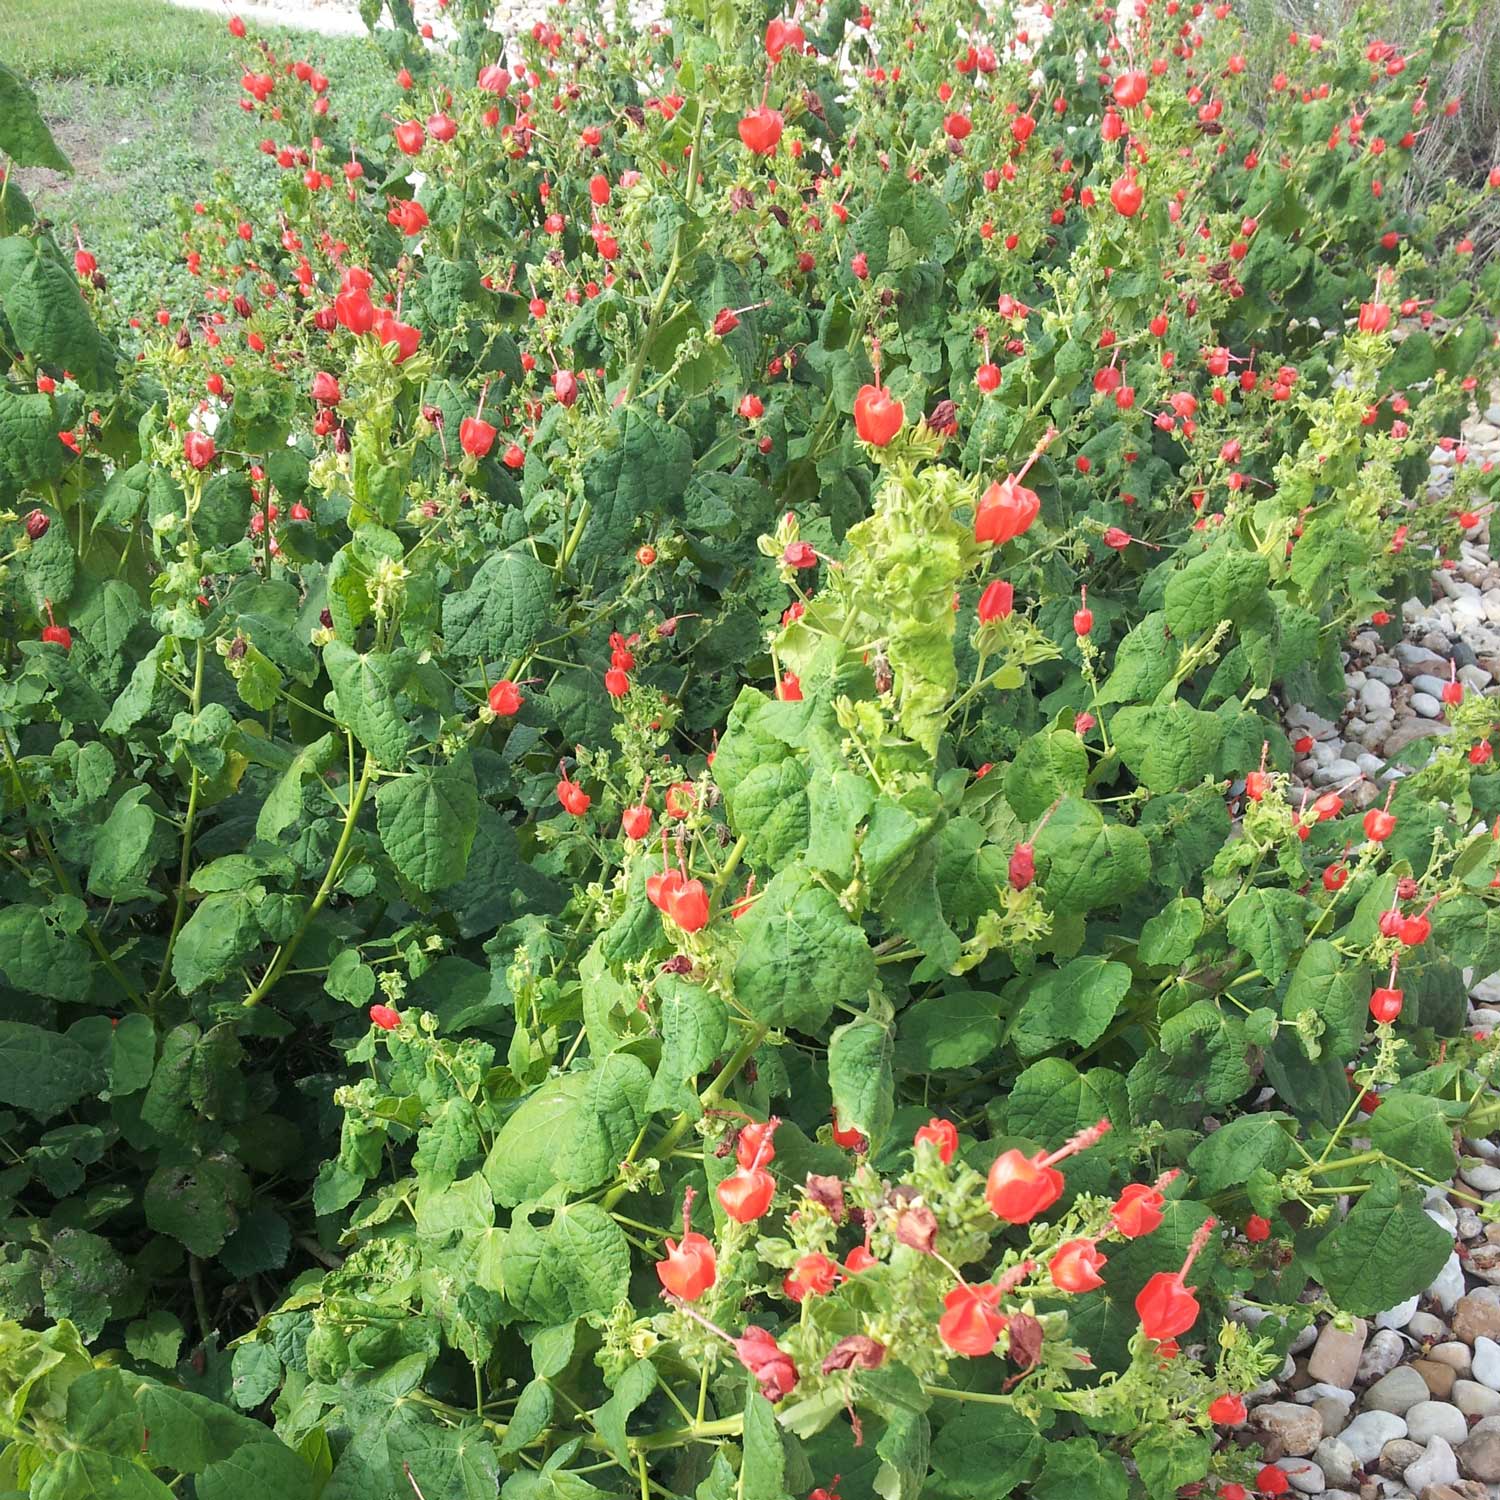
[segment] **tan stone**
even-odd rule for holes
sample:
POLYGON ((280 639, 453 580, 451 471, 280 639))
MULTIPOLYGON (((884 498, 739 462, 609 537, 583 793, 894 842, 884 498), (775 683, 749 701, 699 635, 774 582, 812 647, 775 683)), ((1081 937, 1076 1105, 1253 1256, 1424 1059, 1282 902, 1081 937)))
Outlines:
POLYGON ((1312 1381, 1325 1383, 1345 1389, 1352 1389, 1368 1334, 1368 1327, 1363 1319, 1355 1319, 1351 1330, 1346 1332, 1329 1323, 1323 1327, 1308 1359, 1307 1372, 1312 1381))
POLYGON ((1427 1358, 1412 1360, 1412 1367, 1420 1374, 1435 1398, 1445 1402, 1449 1398, 1457 1374, 1451 1365, 1427 1358))

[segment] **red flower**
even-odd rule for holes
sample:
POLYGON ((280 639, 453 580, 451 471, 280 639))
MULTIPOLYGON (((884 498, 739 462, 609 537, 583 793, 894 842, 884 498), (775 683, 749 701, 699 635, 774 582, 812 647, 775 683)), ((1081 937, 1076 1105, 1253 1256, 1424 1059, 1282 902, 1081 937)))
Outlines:
POLYGON ((513 682, 507 679, 503 679, 494 684, 489 690, 488 696, 489 708, 499 717, 509 717, 518 713, 525 700, 513 682))
POLYGON ((835 1283, 838 1269, 836 1263, 821 1253, 803 1255, 795 1264, 792 1271, 783 1281, 783 1291, 791 1299, 800 1303, 805 1297, 826 1295, 832 1290, 835 1283))
POLYGON ((401 1020, 399 1013, 389 1006, 376 1003, 369 1008, 370 1019, 375 1026, 387 1031, 392 1031, 399 1027, 401 1020))
POLYGON ((775 1182, 770 1173, 758 1168, 753 1170, 739 1169, 719 1183, 716 1194, 726 1214, 737 1222, 748 1223, 758 1219, 766 1213, 774 1196, 775 1182))
POLYGON ((1266 1464, 1258 1470, 1256 1478, 1257 1489, 1264 1495, 1277 1496, 1287 1493, 1290 1488, 1290 1480, 1285 1470, 1274 1464, 1266 1464))
POLYGON ((1217 1424, 1233 1426, 1245 1422, 1247 1413, 1244 1401, 1240 1395, 1227 1393, 1215 1399, 1208 1407, 1208 1415, 1211 1421, 1217 1424))
POLYGON ((337 405, 342 399, 341 387, 336 377, 328 372, 319 371, 315 374, 311 386, 311 397, 317 403, 323 405, 337 405))
POLYGON ((200 431, 189 431, 184 438, 184 456, 191 467, 200 472, 212 463, 216 455, 216 449, 212 437, 200 431))
POLYGON ((1245 1226, 1245 1237, 1251 1243, 1262 1243, 1270 1237, 1272 1225, 1268 1219, 1258 1214, 1251 1214, 1247 1220, 1245 1226))
POLYGON ((1082 1293, 1096 1288, 1104 1284, 1097 1272, 1106 1262, 1106 1257, 1098 1251, 1092 1238, 1082 1237, 1065 1241, 1054 1254, 1049 1262, 1049 1272, 1054 1285, 1063 1292, 1082 1293))
POLYGON ((748 112, 739 122, 738 131, 742 143, 753 153, 759 155, 769 155, 774 152, 781 138, 783 127, 783 116, 777 111, 763 105, 748 112))
POLYGON ((1036 492, 1022 485, 1016 476, 1012 475, 1000 482, 992 482, 982 495, 975 512, 975 537, 977 541, 1003 545, 1027 531, 1039 514, 1040 502, 1036 492))
POLYGON ((996 1216, 1018 1224, 1027 1223, 1053 1204, 1062 1194, 1064 1183, 1063 1174, 1055 1169, 1054 1163, 1096 1143, 1110 1128, 1108 1120, 1103 1120, 1076 1135, 1055 1152, 1027 1157, 1014 1147, 998 1156, 987 1175, 986 1200, 996 1216))
POLYGON ((901 402, 893 398, 884 386, 865 384, 856 395, 853 409, 857 436, 863 441, 877 447, 885 447, 892 441, 904 423, 904 408, 901 402))
POLYGON ((773 1403, 780 1401, 796 1387, 799 1372, 790 1357, 781 1350, 772 1336, 764 1330, 751 1326, 746 1329, 744 1336, 735 1341, 736 1351, 741 1361, 758 1383, 762 1394, 773 1403))
POLYGON ((716 1278, 716 1254, 710 1241, 700 1233, 688 1231, 679 1243, 666 1238, 667 1257, 655 1265, 658 1276, 665 1290, 687 1302, 695 1301, 714 1285, 716 1278))
POLYGON ((945 1311, 939 1321, 939 1333, 943 1342, 956 1353, 969 1357, 983 1356, 991 1352, 1000 1334, 1007 1327, 1008 1319, 996 1310, 1003 1290, 992 1283, 976 1286, 961 1284, 948 1293, 944 1300, 945 1311))
POLYGON ((1177 1174, 1173 1172, 1167 1174, 1155 1184, 1130 1183, 1124 1188, 1109 1213, 1115 1228, 1126 1238, 1136 1238, 1155 1232, 1162 1220, 1165 1200, 1162 1188, 1177 1174))
POLYGON ((1137 1296, 1135 1304, 1146 1337, 1160 1341, 1172 1340, 1192 1327, 1200 1310, 1193 1288, 1185 1285, 1185 1277, 1213 1231, 1216 1221, 1209 1217, 1194 1235, 1181 1267, 1176 1272, 1158 1272, 1150 1278, 1137 1296))
POLYGON ((978 619, 982 622, 987 623, 995 620, 1008 618, 1013 611, 1014 597, 1014 587, 1009 581, 995 580, 988 584, 980 597, 977 608, 978 619))
POLYGON ((459 432, 460 445, 465 453, 477 458, 482 458, 490 452, 497 435, 497 427, 478 416, 464 418, 460 423, 459 432))
POLYGON ((930 1143, 936 1147, 941 1161, 945 1164, 951 1162, 957 1151, 959 1140, 957 1130, 953 1122, 933 1116, 925 1126, 919 1127, 914 1136, 914 1146, 925 1141, 930 1143))

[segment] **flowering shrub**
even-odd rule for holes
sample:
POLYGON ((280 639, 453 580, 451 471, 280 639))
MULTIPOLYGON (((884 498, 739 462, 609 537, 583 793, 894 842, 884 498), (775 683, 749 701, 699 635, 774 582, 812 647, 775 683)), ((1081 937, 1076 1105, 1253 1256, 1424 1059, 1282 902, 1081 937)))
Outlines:
MULTIPOLYGON (((427 47, 397 4, 389 136, 347 139, 335 80, 229 26, 283 211, 256 223, 227 200, 182 206, 182 257, 203 292, 196 306, 116 310, 92 254, 39 222, 13 181, 0 198, 0 500, 6 507, 0 1033, 7 1236, 0 1268, 0 1488, 39 1496, 203 1496, 676 1495, 1103 1496, 1256 1482, 1254 1460, 1226 1436, 1315 1313, 1375 1314, 1427 1286, 1453 1249, 1421 1198, 1496 1121, 1493 1044, 1465 1033, 1465 969, 1500 969, 1490 701, 1452 685, 1449 736, 1394 784, 1294 794, 1278 703, 1337 704, 1348 631, 1378 628, 1495 497, 1457 435, 1491 377, 1500 270, 1472 266, 1460 189, 1412 221, 1387 210, 1415 142, 1458 108, 1429 91, 1455 36, 1445 21, 1410 55, 1353 26, 1338 37, 1248 38, 1232 8, 1150 0, 1123 17, 1066 3, 1029 26, 984 24, 958 3, 765 10, 686 3, 648 33, 583 12, 504 38, 472 0, 454 0, 455 42, 427 47), (1427 495, 1434 445, 1455 450, 1452 492, 1427 495), (1224 1316, 1231 1298, 1265 1311, 1253 1334, 1224 1316)), ((22 165, 60 162, 20 80, 0 71, 0 148, 22 165)))

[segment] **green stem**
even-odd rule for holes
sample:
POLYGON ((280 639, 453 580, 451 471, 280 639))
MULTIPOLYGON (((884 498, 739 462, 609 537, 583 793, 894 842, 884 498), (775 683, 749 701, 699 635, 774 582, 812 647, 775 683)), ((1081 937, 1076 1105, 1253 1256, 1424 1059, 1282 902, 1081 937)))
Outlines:
MULTIPOLYGON (((750 1030, 716 1077, 699 1096, 700 1106, 705 1112, 719 1103, 730 1085, 761 1044, 770 1028, 762 1023, 757 1023, 750 1030)), ((693 1124, 696 1117, 683 1110, 651 1150, 651 1156, 659 1161, 668 1158, 693 1124)), ((631 1189, 627 1183, 620 1182, 606 1192, 601 1205, 608 1211, 631 1189)), ((625 1159, 633 1162, 639 1144, 639 1139, 625 1159)))
POLYGON ((258 1005, 283 975, 314 920, 328 899, 341 876, 360 810, 375 769, 375 757, 367 752, 359 782, 352 789, 341 835, 322 882, 302 920, 290 939, 279 948, 263 977, 243 1002, 247 1006, 258 1005))
MULTIPOLYGON (((176 943, 185 919, 193 837, 201 784, 200 772, 194 767, 191 773, 188 805, 184 819, 181 855, 174 915, 157 983, 150 995, 148 1004, 154 1004, 164 992, 170 981, 172 959, 176 943)), ((201 639, 196 646, 193 687, 191 694, 191 711, 196 716, 201 707, 204 661, 204 647, 201 639)))

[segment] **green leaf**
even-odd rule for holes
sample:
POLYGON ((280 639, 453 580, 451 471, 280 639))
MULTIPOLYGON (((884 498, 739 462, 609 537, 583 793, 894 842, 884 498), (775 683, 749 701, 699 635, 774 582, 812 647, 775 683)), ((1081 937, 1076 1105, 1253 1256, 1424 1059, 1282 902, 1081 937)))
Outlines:
POLYGON ((1237 622, 1265 599, 1269 572, 1265 560, 1252 551, 1231 549, 1226 545, 1200 555, 1172 575, 1165 588, 1166 620, 1177 640, 1187 642, 1226 619, 1237 622))
POLYGON ((45 1121, 72 1107, 103 1084, 99 1062, 94 1054, 72 1038, 25 1022, 0 1021, 0 1103, 20 1108, 45 1121))
POLYGON ((1058 915, 1081 913, 1120 902, 1146 882, 1150 874, 1150 851, 1144 836, 1134 828, 1107 822, 1093 805, 1072 797, 1064 799, 1035 840, 1036 854, 1047 863, 1042 888, 1046 904, 1058 915))
POLYGON ((196 1475, 236 1454, 245 1445, 281 1446, 267 1426, 239 1414, 216 1400, 142 1378, 136 1386, 136 1400, 149 1433, 149 1452, 156 1465, 196 1475))
POLYGON ((142 1201, 147 1224, 154 1230, 177 1238, 189 1251, 201 1257, 216 1255, 238 1222, 238 1207, 249 1199, 249 1181, 240 1165, 228 1157, 201 1158, 190 1166, 164 1166, 157 1169, 146 1182, 142 1201))
POLYGON ((175 1493, 140 1465, 124 1458, 88 1450, 74 1450, 64 1452, 43 1466, 33 1479, 29 1493, 32 1500, 123 1500, 175 1500, 175 1493))
POLYGON ((126 1348, 134 1360, 155 1365, 169 1370, 175 1367, 184 1334, 181 1324, 174 1314, 163 1309, 155 1309, 145 1317, 131 1322, 126 1328, 126 1348))
POLYGON ((1046 1058, 1025 1069, 1012 1084, 1005 1107, 1006 1130, 1054 1149, 1078 1131, 1104 1118, 1122 1126, 1130 1117, 1124 1082, 1111 1069, 1097 1068, 1082 1074, 1072 1063, 1060 1058, 1046 1058))
POLYGON ((1247 1115, 1230 1121, 1206 1136, 1193 1150, 1188 1159, 1189 1165, 1198 1178, 1198 1191, 1204 1195, 1211 1195, 1244 1184, 1253 1172, 1260 1169, 1279 1174, 1296 1154, 1292 1138, 1284 1127, 1291 1120, 1280 1111, 1247 1115))
POLYGON ((632 1462, 627 1440, 627 1423, 629 1418, 650 1396, 657 1387, 657 1371, 649 1360, 639 1360, 626 1369, 616 1385, 611 1398, 593 1412, 592 1421, 618 1462, 627 1466, 632 1462))
POLYGON ((1149 703, 1173 680, 1180 648, 1168 635, 1165 612, 1153 611, 1132 628, 1117 647, 1112 671, 1102 687, 1097 700, 1102 705, 1117 703, 1149 703))
POLYGON ((432 892, 462 880, 477 828, 479 799, 471 758, 464 754, 445 764, 419 766, 410 773, 382 784, 376 794, 378 828, 386 849, 400 873, 421 891, 432 892))
POLYGON ((1042 1472, 1031 1488, 1030 1494, 1037 1500, 1127 1500, 1128 1480, 1119 1455, 1102 1448, 1090 1437, 1050 1441, 1046 1447, 1042 1472))
POLYGON ((1045 1447, 1041 1433, 1031 1419, 1004 1407, 964 1405, 939 1428, 930 1452, 934 1474, 927 1487, 937 1500, 1002 1500, 1020 1484, 1030 1482, 1038 1467, 1045 1447))
POLYGON ((42 116, 35 95, 23 80, 0 63, 0 151, 8 155, 17 166, 47 168, 64 173, 72 173, 72 166, 56 144, 42 116))
POLYGON ((1204 915, 1201 902, 1192 896, 1173 900, 1143 924, 1137 950, 1141 962, 1152 966, 1181 965, 1191 956, 1204 925, 1204 915))
POLYGON ((230 1395, 235 1405, 244 1411, 252 1411, 269 1400, 280 1386, 282 1377, 282 1362, 269 1343, 250 1342, 237 1345, 232 1358, 230 1395))
POLYGON ((72 455, 56 436, 66 421, 74 418, 77 408, 71 400, 65 406, 52 396, 14 391, 0 384, 0 501, 11 503, 24 489, 59 477, 72 459, 72 455))
POLYGON ((773 1405, 751 1383, 748 1390, 743 1424, 742 1459, 739 1490, 743 1500, 782 1500, 786 1490, 786 1456, 773 1405))
POLYGON ((1131 974, 1128 966, 1093 956, 1076 958, 1061 969, 1048 971, 1019 985, 1026 997, 1010 1028, 1010 1040, 1023 1057, 1033 1057, 1067 1040, 1079 1047, 1087 1047, 1105 1033, 1130 986, 1131 974))
POLYGON ((1296 966, 1283 999, 1283 1018, 1290 1024, 1306 1011, 1314 1014, 1323 1027, 1314 1045, 1329 1049, 1341 1063, 1353 1059, 1363 1042, 1371 984, 1365 966, 1348 962, 1333 943, 1320 938, 1308 944, 1296 966))
POLYGON ((582 492, 589 509, 574 556, 580 566, 613 556, 617 561, 643 523, 668 511, 680 501, 692 476, 692 446, 682 430, 637 405, 617 407, 610 426, 586 459, 582 471, 582 492))
POLYGON ((1164 705, 1122 707, 1109 722, 1121 760, 1143 786, 1154 793, 1166 793, 1193 786, 1211 774, 1224 730, 1224 722, 1217 715, 1177 702, 1164 705))
POLYGON ((840 1127, 860 1130, 876 1147, 882 1142, 894 1112, 894 1092, 892 1070, 893 1034, 890 1024, 865 1018, 836 1027, 829 1041, 827 1058, 829 1083, 840 1127))
POLYGON ((661 1057, 646 1104, 652 1109, 684 1108, 696 1113, 697 1101, 693 1081, 727 1052, 730 1015, 723 1000, 710 989, 669 974, 658 980, 656 991, 658 1021, 662 1040, 661 1057))
POLYGON ((40 906, 20 905, 0 909, 0 973, 16 988, 56 1000, 77 1002, 87 995, 91 979, 89 953, 81 939, 53 924, 40 906))
POLYGON ((1458 1169, 1453 1144, 1453 1124, 1437 1099, 1421 1094, 1396 1091, 1384 1095, 1380 1106, 1371 1117, 1367 1128, 1371 1147, 1382 1151, 1399 1162, 1431 1177, 1446 1181, 1458 1169))
POLYGON ((1319 1278, 1337 1307, 1356 1316, 1371 1316, 1396 1305, 1429 1285, 1453 1252, 1453 1234, 1435 1223, 1422 1208, 1422 1193, 1413 1187, 1403 1188, 1393 1171, 1379 1166, 1371 1172, 1369 1188, 1358 1197, 1347 1218, 1324 1237, 1315 1255, 1319 1278))
POLYGON ((56 255, 45 250, 46 241, 13 237, 0 240, 0 303, 19 351, 42 365, 70 371, 87 390, 101 390, 114 383, 117 352, 102 338, 74 277, 56 255))
POLYGON ((153 809, 144 803, 151 794, 149 786, 137 785, 129 788, 117 799, 99 832, 88 874, 88 889, 92 894, 111 900, 137 900, 150 894, 152 888, 147 878, 151 871, 156 819, 153 809))
POLYGON ((248 1443, 203 1470, 196 1480, 195 1492, 199 1500, 246 1500, 258 1496, 275 1496, 277 1500, 315 1500, 317 1489, 312 1468, 298 1452, 278 1442, 248 1443))
POLYGON ((1133 1445, 1132 1452, 1140 1478, 1153 1500, 1174 1500, 1182 1487, 1202 1480, 1207 1475, 1213 1444, 1209 1436, 1183 1426, 1164 1424, 1147 1433, 1133 1445))
POLYGON ((172 955, 172 976, 182 993, 189 994, 221 980, 240 965, 261 942, 261 928, 256 913, 265 892, 260 885, 205 896, 182 929, 172 955))
POLYGON ((337 639, 324 646, 323 658, 337 697, 339 717, 365 749, 388 770, 400 767, 415 735, 396 700, 411 673, 416 661, 409 649, 360 655, 337 639))
POLYGON ((629 1296, 630 1248, 623 1231, 600 1205, 582 1202, 558 1211, 549 1225, 539 1231, 524 1219, 514 1222, 501 1252, 506 1297, 522 1318, 549 1324, 591 1314, 606 1315, 629 1296))
POLYGON ((876 978, 875 959, 863 931, 851 921, 832 892, 818 882, 806 866, 796 864, 776 874, 750 912, 738 924, 743 945, 734 973, 735 997, 754 1018, 771 1027, 815 1029, 825 1023, 836 1003, 862 1003, 876 978))
POLYGON ((505 660, 522 655, 534 644, 551 619, 553 574, 527 550, 519 548, 497 553, 480 566, 467 589, 446 595, 442 605, 442 625, 445 647, 451 656, 466 659, 505 660))
POLYGON ((1081 738, 1072 729, 1047 729, 1025 740, 1005 775, 1005 797, 1019 817, 1028 821, 1036 819, 1062 795, 1080 795, 1084 790, 1089 768, 1088 754, 1081 738))
POLYGON ((1287 889, 1251 887, 1237 895, 1226 912, 1226 929, 1231 942, 1248 952, 1271 984, 1278 983, 1290 967, 1292 958, 1304 942, 1306 904, 1302 897, 1287 889))
POLYGON ((928 1073, 972 1066, 991 1054, 1000 1043, 1003 1028, 996 997, 973 990, 960 990, 918 1002, 900 1013, 894 1063, 905 1073, 928 1073))

